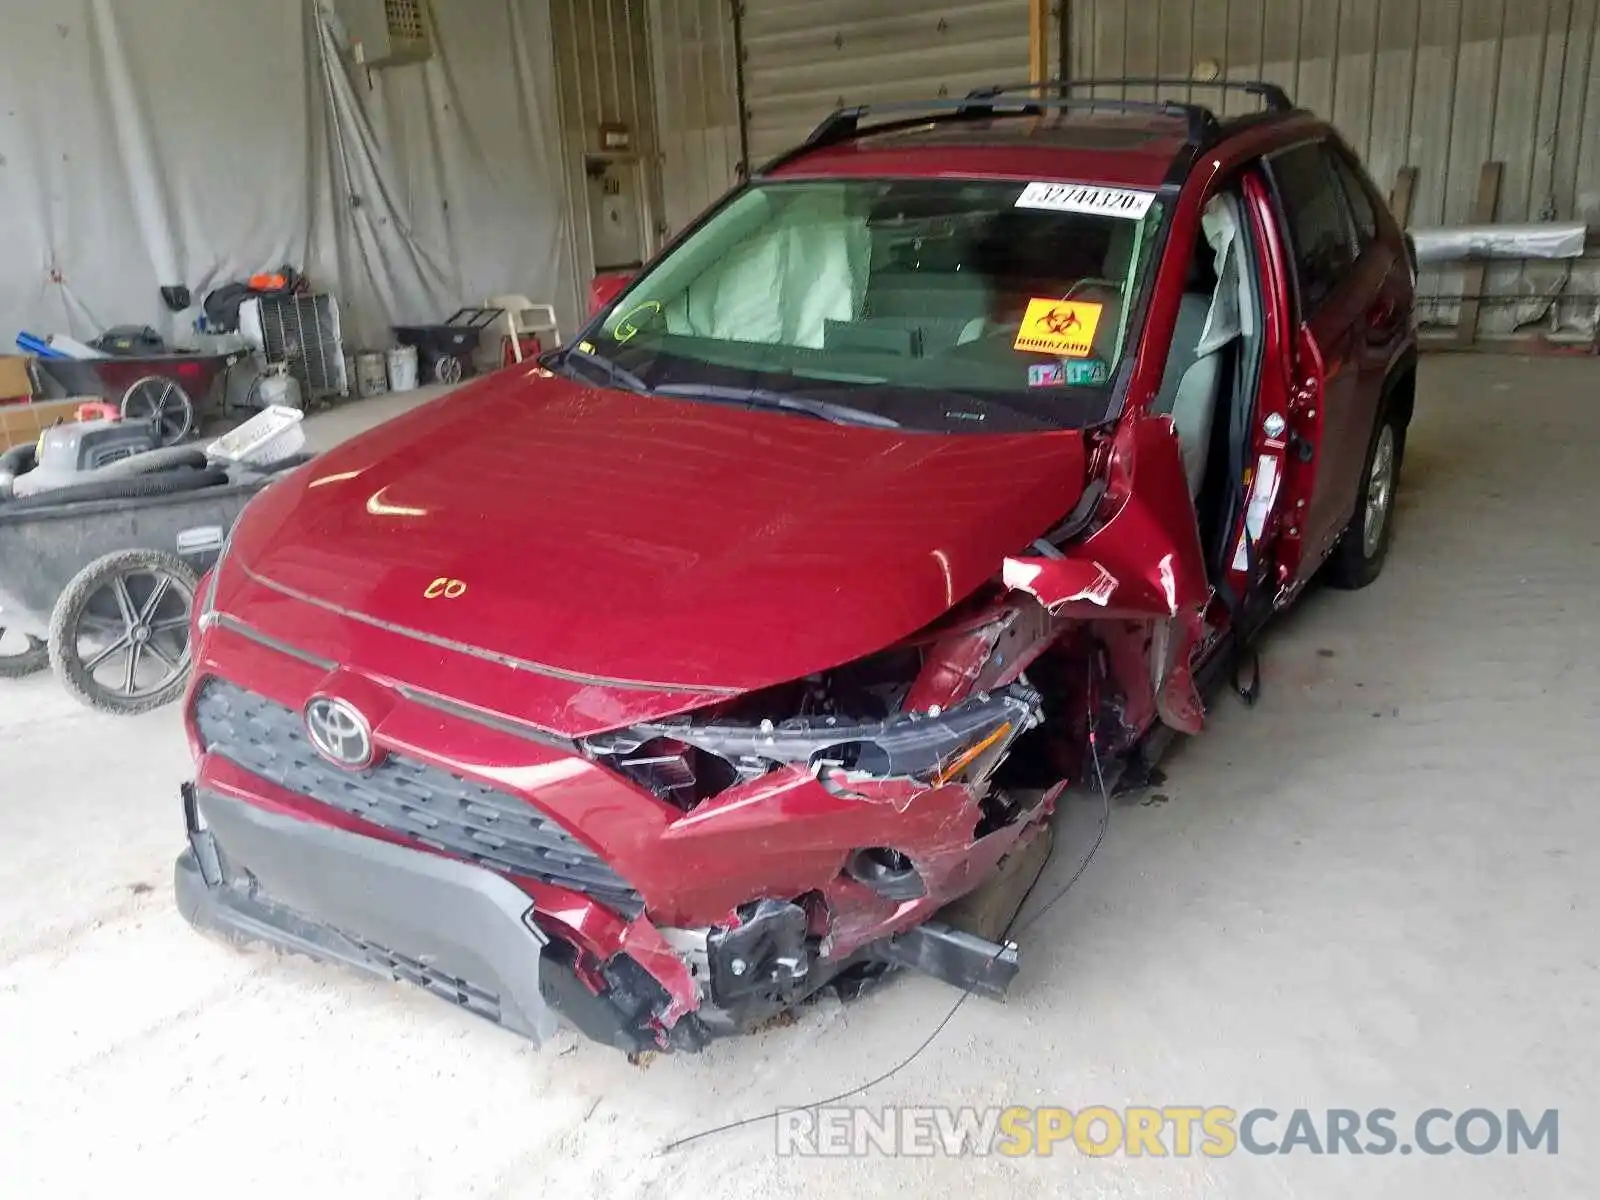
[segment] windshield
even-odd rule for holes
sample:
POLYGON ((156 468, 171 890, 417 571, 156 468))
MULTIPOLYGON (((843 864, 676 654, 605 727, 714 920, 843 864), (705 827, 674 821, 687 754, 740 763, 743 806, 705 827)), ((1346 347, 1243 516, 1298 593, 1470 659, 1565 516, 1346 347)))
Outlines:
POLYGON ((1134 342, 1141 290, 1165 210, 1150 192, 1017 181, 845 179, 765 184, 746 188, 629 287, 565 361, 567 368, 618 386, 707 400, 810 410, 824 417, 932 430, 1001 431, 1094 424, 1106 416, 1120 364, 1134 342))

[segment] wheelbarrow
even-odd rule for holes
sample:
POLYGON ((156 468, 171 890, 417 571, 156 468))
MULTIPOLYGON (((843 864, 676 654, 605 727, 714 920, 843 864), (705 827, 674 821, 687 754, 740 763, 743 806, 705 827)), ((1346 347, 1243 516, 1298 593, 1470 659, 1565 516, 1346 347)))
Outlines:
POLYGON ((90 707, 117 714, 139 714, 181 697, 191 669, 189 637, 201 576, 217 561, 231 527, 249 500, 307 455, 300 455, 277 467, 188 468, 147 477, 140 495, 92 498, 50 504, 49 494, 0 502, 0 676, 17 677, 50 665, 68 692, 90 707))
POLYGON ((456 384, 475 371, 474 355, 480 344, 483 332, 503 316, 505 310, 495 307, 469 307, 460 309, 439 325, 397 325, 392 328, 398 344, 416 347, 426 378, 435 383, 456 384))
POLYGON ((64 396, 99 396, 117 405, 124 419, 151 423, 157 429, 161 445, 174 445, 198 430, 199 419, 208 408, 214 408, 216 384, 249 353, 242 350, 224 354, 173 354, 139 357, 111 357, 81 360, 40 358, 35 360, 40 375, 64 396))

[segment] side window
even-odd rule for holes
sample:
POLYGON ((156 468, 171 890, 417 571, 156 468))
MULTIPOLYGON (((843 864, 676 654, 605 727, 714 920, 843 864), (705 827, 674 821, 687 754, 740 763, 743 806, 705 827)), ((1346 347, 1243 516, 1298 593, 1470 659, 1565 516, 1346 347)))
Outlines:
POLYGON ((1363 173, 1349 156, 1342 152, 1335 152, 1332 156, 1335 168, 1343 187, 1363 251, 1377 239, 1377 222, 1370 188, 1364 178, 1363 173))
POLYGON ((1355 261, 1349 213, 1324 145, 1311 143, 1274 155, 1267 161, 1289 226, 1303 312, 1309 316, 1333 292, 1355 261))

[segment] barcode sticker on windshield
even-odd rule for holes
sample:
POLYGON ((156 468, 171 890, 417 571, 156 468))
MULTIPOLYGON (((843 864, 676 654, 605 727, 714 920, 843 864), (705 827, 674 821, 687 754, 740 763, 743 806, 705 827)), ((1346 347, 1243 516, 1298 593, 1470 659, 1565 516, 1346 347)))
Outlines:
POLYGON ((1154 198, 1153 193, 1105 187, 1041 182, 1030 182, 1015 202, 1015 207, 1099 214, 1137 220, 1144 217, 1154 198))

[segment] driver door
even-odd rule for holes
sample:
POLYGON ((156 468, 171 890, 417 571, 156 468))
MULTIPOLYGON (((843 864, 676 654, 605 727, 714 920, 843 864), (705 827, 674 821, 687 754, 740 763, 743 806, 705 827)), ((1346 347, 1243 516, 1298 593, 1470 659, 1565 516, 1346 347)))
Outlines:
POLYGON ((1356 266, 1361 251, 1349 209, 1334 171, 1331 146, 1317 139, 1268 155, 1265 162, 1291 258, 1292 295, 1298 327, 1295 370, 1299 393, 1290 406, 1290 457, 1309 468, 1312 484, 1298 532, 1300 551, 1296 582, 1303 582, 1314 573, 1343 532, 1353 510, 1372 415, 1361 403, 1360 375, 1363 349, 1358 336, 1372 298, 1372 281, 1356 266))

